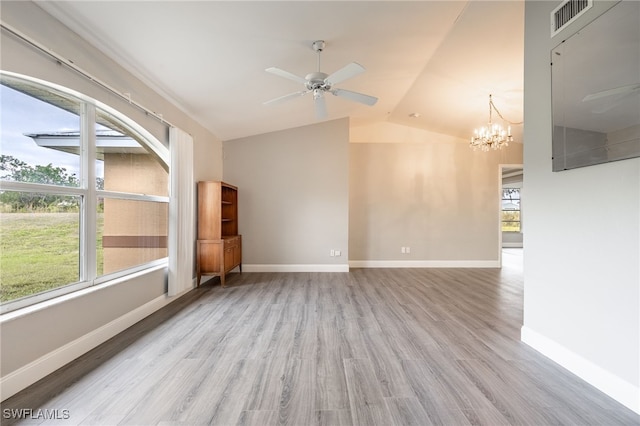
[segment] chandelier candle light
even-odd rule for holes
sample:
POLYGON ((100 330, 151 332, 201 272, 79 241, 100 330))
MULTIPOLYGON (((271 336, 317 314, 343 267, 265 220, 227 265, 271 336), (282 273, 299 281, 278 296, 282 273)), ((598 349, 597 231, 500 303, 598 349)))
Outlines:
POLYGON ((492 111, 495 110, 498 115, 504 120, 504 119, 493 103, 491 93, 489 96, 489 121, 487 126, 480 129, 481 130, 475 129, 474 134, 471 138, 470 145, 474 150, 479 149, 483 151, 489 151, 489 149, 497 150, 502 148, 508 146, 508 142, 513 142, 513 137, 511 134, 511 129, 510 125, 506 131, 498 124, 492 123, 492 111))

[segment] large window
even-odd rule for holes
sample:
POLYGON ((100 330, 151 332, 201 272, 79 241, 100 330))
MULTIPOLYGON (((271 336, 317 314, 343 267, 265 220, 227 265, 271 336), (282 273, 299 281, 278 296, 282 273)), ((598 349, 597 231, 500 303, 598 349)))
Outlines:
POLYGON ((96 284, 167 261, 168 209, 168 165, 162 159, 167 149, 141 128, 112 109, 77 94, 3 73, 0 77, 1 126, 0 165, 0 301, 5 312, 96 284))
POLYGON ((502 227, 502 232, 521 232, 521 218, 520 201, 521 201, 519 188, 504 188, 502 195, 502 209, 501 213, 502 227))

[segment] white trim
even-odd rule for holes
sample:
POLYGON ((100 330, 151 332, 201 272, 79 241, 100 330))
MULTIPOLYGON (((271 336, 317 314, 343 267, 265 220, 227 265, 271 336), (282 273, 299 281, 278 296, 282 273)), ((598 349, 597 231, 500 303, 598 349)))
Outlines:
MULTIPOLYGON (((165 306, 179 298, 180 297, 169 297, 164 294, 94 330, 76 339, 24 366, 0 378, 0 400, 3 401, 84 354, 165 306)), ((188 289, 177 296, 181 296, 192 289, 188 289)))
POLYGON ((81 187, 75 187, 34 183, 28 182, 7 181, 0 181, 0 190, 8 190, 26 192, 35 192, 51 194, 61 194, 75 196, 82 196, 86 195, 86 189, 81 187))
POLYGON ((359 268, 500 268, 500 260, 417 260, 413 261, 409 260, 405 261, 385 260, 353 260, 348 262, 350 267, 359 268))
POLYGON ((521 341, 555 362, 638 414, 640 414, 640 388, 626 381, 552 340, 523 325, 521 331, 521 341))
POLYGON ((349 272, 349 265, 345 264, 269 264, 243 264, 242 267, 243 272, 349 272))
POLYGON ((523 248, 523 242, 503 242, 502 245, 503 248, 523 248))
POLYGON ((115 191, 95 190, 98 197, 110 198, 115 199, 135 201, 159 202, 164 203, 170 203, 170 197, 168 196, 151 195, 145 194, 127 193, 115 191))
POLYGON ((80 280, 93 282, 97 276, 97 240, 98 230, 97 219, 96 174, 95 160, 97 156, 97 151, 95 146, 96 138, 96 110, 94 104, 82 101, 80 111, 80 133, 79 137, 80 159, 81 164, 80 168, 81 186, 87 189, 86 196, 81 204, 80 229, 80 280))

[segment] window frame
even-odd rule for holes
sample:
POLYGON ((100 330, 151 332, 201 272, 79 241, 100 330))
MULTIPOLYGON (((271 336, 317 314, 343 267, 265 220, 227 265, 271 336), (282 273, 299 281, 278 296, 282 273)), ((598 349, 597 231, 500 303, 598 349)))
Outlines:
MULTIPOLYGON (((154 136, 140 125, 120 112, 94 99, 70 89, 38 79, 10 72, 0 70, 0 84, 12 81, 31 85, 35 88, 79 103, 80 135, 79 139, 80 147, 79 187, 74 187, 4 180, 0 179, 0 190, 42 193, 52 193, 80 197, 79 223, 79 281, 62 284, 58 287, 31 295, 0 303, 0 314, 8 313, 84 289, 102 284, 161 265, 168 265, 168 256, 150 261, 117 271, 97 276, 97 204, 99 198, 105 198, 156 202, 169 204, 169 196, 150 195, 97 189, 95 164, 96 152, 96 118, 99 112, 114 118, 119 124, 124 126, 150 149, 165 166, 170 174, 170 150, 154 136)), ((29 95, 46 102, 37 96, 29 95)))

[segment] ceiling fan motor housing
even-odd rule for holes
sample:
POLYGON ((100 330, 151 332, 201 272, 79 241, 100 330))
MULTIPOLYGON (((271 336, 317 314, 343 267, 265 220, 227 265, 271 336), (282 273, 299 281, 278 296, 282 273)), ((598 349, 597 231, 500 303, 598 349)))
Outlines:
POLYGON ((314 72, 306 75, 305 80, 307 80, 305 85, 308 90, 316 90, 314 89, 328 90, 331 88, 330 84, 326 83, 325 80, 328 76, 328 74, 321 72, 314 72))

